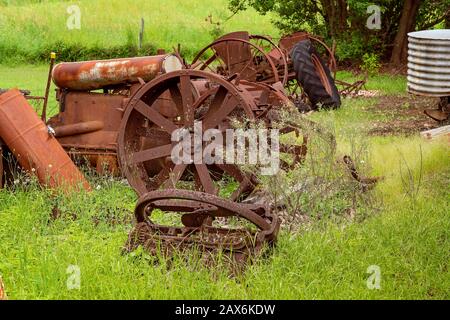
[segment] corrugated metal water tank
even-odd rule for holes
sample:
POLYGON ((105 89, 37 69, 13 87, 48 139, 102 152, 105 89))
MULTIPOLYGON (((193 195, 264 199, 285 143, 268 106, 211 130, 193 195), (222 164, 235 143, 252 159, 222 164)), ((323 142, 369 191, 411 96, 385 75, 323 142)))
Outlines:
POLYGON ((445 29, 441 30, 427 30, 408 33, 409 40, 408 61, 408 91, 413 94, 425 96, 443 97, 450 96, 450 29, 445 29))

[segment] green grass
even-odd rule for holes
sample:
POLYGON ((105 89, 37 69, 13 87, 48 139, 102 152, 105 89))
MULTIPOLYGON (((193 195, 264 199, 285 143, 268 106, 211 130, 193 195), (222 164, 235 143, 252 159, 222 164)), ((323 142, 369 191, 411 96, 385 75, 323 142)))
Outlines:
POLYGON ((77 60, 97 57, 100 58, 139 54, 154 54, 156 48, 163 48, 170 51, 180 43, 184 54, 189 58, 217 37, 214 31, 216 27, 207 20, 210 14, 213 22, 222 22, 218 31, 223 32, 242 30, 275 36, 279 33, 269 22, 271 16, 261 16, 253 10, 240 13, 226 21, 231 14, 227 6, 227 0, 196 1, 192 0, 186 1, 168 0, 164 1, 148 0, 124 1, 117 0, 69 1, 0 1, 0 63, 34 63, 48 59, 49 52, 56 51, 63 60, 77 60), (78 5, 81 11, 81 30, 67 30, 68 7, 74 4, 78 5), (145 19, 145 40, 147 51, 136 52, 141 17, 145 19), (2 7, 3 3, 11 3, 2 7))
MULTIPOLYGON (((53 198, 34 184, 29 187, 18 186, 16 190, 0 190, 0 274, 4 281, 10 299, 281 299, 450 299, 450 281, 448 265, 450 258, 450 214, 449 197, 450 167, 448 142, 425 142, 417 136, 374 137, 365 135, 364 127, 376 116, 361 109, 377 103, 377 98, 366 99, 345 99, 341 109, 314 114, 313 119, 336 128, 340 154, 352 151, 352 136, 368 145, 371 174, 384 177, 373 192, 380 204, 376 213, 362 222, 334 223, 328 220, 312 224, 295 235, 283 232, 271 257, 252 265, 243 276, 231 280, 223 268, 208 269, 180 261, 169 268, 164 262, 153 265, 145 254, 121 255, 121 249, 133 224, 126 222, 137 198, 129 187, 106 179, 95 180, 93 193, 53 198), (372 264, 381 268, 381 290, 369 290, 366 285, 367 269, 372 264), (66 272, 69 265, 79 265, 81 273, 81 290, 67 290, 66 282, 69 276, 66 272), (67 214, 55 221, 50 220, 51 210, 56 205, 67 214), (417 197, 409 198, 406 191, 419 186, 417 197), (410 172, 413 179, 411 184, 403 182, 410 172), (125 223, 114 224, 115 219, 125 223)), ((23 65, 16 68, 0 66, 0 87, 18 86, 31 89, 36 96, 43 93, 48 67, 23 65)), ((368 86, 379 87, 384 83, 386 75, 369 79, 368 86)), ((398 78, 397 94, 402 94, 404 79, 398 78)), ((55 111, 56 104, 54 100, 50 103, 55 111)))
MULTIPOLYGON (((49 67, 44 65, 29 65, 7 66, 0 66, 0 88, 13 88, 30 90, 32 95, 37 96, 44 96, 45 92, 48 75, 48 71, 49 67)), ((55 91, 56 88, 52 81, 48 105, 49 111, 49 115, 53 115, 57 113, 58 110, 55 91)), ((42 104, 38 103, 33 104, 37 112, 41 113, 42 104)))
MULTIPOLYGON (((369 90, 376 90, 385 95, 393 95, 406 94, 407 83, 405 77, 400 75, 381 74, 374 77, 372 77, 362 89, 369 90)), ((361 75, 354 75, 353 73, 346 71, 338 72, 337 79, 350 83, 352 83, 358 80, 363 80, 365 76, 361 75)))
MULTIPOLYGON (((400 136, 380 137, 367 135, 367 129, 373 120, 389 120, 387 116, 372 113, 364 110, 378 103, 379 97, 367 99, 344 99, 342 109, 313 114, 313 119, 335 129, 338 142, 338 155, 356 152, 353 148, 363 145, 367 147, 370 174, 384 177, 373 192, 378 208, 366 220, 335 223, 328 219, 306 226, 297 234, 282 233, 273 254, 251 266, 243 276, 230 279, 224 268, 207 269, 191 262, 177 261, 169 268, 164 260, 157 264, 150 263, 150 258, 142 252, 124 256, 121 251, 132 225, 129 221, 136 199, 132 190, 119 182, 106 179, 93 179, 93 193, 52 197, 34 182, 25 187, 20 181, 15 190, 0 190, 0 272, 10 299, 314 299, 450 299, 450 277, 448 266, 450 259, 450 207, 449 203, 450 167, 448 142, 443 141, 425 142, 417 136, 400 136), (367 267, 378 265, 381 271, 381 290, 369 290, 366 285, 367 267), (81 290, 68 290, 66 285, 69 275, 66 271, 69 265, 78 265, 81 272, 81 290), (55 221, 50 218, 52 209, 56 204, 64 215, 55 221), (410 190, 419 190, 414 197, 407 196, 410 190)), ((48 67, 41 64, 51 50, 60 51, 60 59, 67 58, 118 56, 134 51, 140 18, 144 17, 146 22, 145 39, 150 52, 158 47, 169 49, 180 43, 188 57, 213 39, 212 26, 204 19, 211 13, 215 22, 230 16, 225 0, 202 1, 77 1, 82 11, 81 30, 67 31, 66 26, 66 8, 72 2, 54 1, 0 1, 0 63, 14 66, 0 65, 0 88, 30 89, 33 95, 44 95, 48 67)), ((234 17, 223 25, 223 32, 247 29, 253 32, 277 36, 277 31, 268 23, 271 17, 261 17, 253 11, 246 11, 234 17)), ((379 90, 382 95, 405 95, 406 82, 403 76, 380 75, 369 79, 367 90, 379 90)), ((348 81, 359 78, 347 72, 340 72, 337 78, 348 81)), ((51 88, 50 114, 55 114, 58 108, 51 88)))

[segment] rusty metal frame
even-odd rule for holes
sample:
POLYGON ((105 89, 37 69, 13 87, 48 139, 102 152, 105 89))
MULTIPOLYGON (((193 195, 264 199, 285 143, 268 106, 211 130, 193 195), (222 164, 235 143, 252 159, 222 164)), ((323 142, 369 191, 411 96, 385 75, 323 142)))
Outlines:
MULTIPOLYGON (((260 52, 268 63, 273 74, 273 79, 271 78, 267 80, 271 83, 275 83, 280 81, 278 70, 273 61, 264 51, 261 47, 259 47, 250 41, 238 38, 222 38, 222 39, 215 41, 204 48, 195 56, 192 63, 191 68, 195 69, 200 66, 200 70, 204 70, 217 58, 225 58, 224 62, 231 57, 220 57, 214 47, 221 45, 225 45, 227 49, 227 54, 231 49, 237 51, 239 56, 239 49, 236 44, 232 45, 228 43, 239 43, 244 44, 248 46, 247 48, 253 47, 255 49, 260 52), (200 59, 203 55, 209 49, 215 50, 215 55, 210 58, 215 58, 214 60, 203 62, 200 59)), ((240 69, 238 73, 241 79, 250 80, 255 80, 257 79, 246 78, 245 74, 242 74, 242 71, 246 69, 253 61, 253 57, 248 57, 250 58, 247 62, 244 68, 240 69)), ((226 66, 229 73, 222 75, 228 76, 232 76, 235 72, 230 72, 230 66, 226 66)), ((258 73, 255 73, 255 78, 258 73)))
POLYGON ((249 257, 259 254, 265 246, 273 246, 280 228, 280 221, 277 216, 272 214, 268 207, 248 204, 240 204, 226 200, 210 194, 192 191, 172 189, 151 192, 141 197, 136 205, 135 216, 137 224, 135 228, 130 234, 125 247, 127 251, 132 251, 141 245, 149 251, 154 253, 159 248, 165 255, 170 255, 175 251, 181 251, 187 248, 197 247, 207 252, 214 252, 221 251, 232 257, 234 262, 245 263, 249 257), (183 227, 164 226, 154 223, 151 219, 153 209, 165 212, 176 212, 180 214, 183 227), (214 226, 215 219, 227 219, 233 217, 242 218, 256 226, 257 231, 251 231, 247 229, 233 229, 214 226))
POLYGON ((287 84, 289 75, 289 69, 288 60, 286 55, 283 51, 273 40, 266 36, 260 35, 250 35, 250 40, 260 40, 268 42, 272 47, 273 48, 268 54, 268 56, 278 63, 281 63, 280 67, 283 69, 283 79, 281 82, 284 87, 287 84))

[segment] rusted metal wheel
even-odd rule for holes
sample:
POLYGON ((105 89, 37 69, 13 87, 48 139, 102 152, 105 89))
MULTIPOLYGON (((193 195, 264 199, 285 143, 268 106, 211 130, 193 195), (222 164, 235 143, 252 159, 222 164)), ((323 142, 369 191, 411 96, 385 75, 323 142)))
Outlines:
POLYGON ((336 59, 333 50, 329 47, 323 41, 316 37, 310 35, 308 38, 314 42, 318 43, 321 47, 323 47, 325 52, 323 58, 326 62, 327 60, 327 65, 330 70, 332 73, 334 78, 336 77, 337 65, 336 59))
POLYGON ((127 251, 132 251, 140 245, 154 254, 159 247, 164 254, 170 254, 174 249, 182 250, 186 248, 196 247, 208 252, 222 250, 232 255, 237 261, 244 262, 248 256, 258 253, 262 249, 264 244, 272 245, 275 241, 280 227, 280 222, 276 215, 272 215, 268 207, 262 206, 236 203, 205 193, 174 189, 150 192, 139 199, 135 211, 137 226, 130 234, 126 247, 127 251), (173 213, 181 217, 181 223, 174 222, 175 226, 162 226, 153 221, 152 213, 156 210, 166 214, 173 213), (235 217, 235 227, 231 228, 223 224, 223 218, 230 218, 235 217), (254 229, 249 229, 249 223, 253 225, 254 229))
POLYGON ((249 37, 251 42, 255 44, 258 47, 264 50, 264 51, 270 58, 274 63, 278 70, 278 74, 279 74, 282 85, 284 86, 288 83, 289 70, 287 54, 271 39, 268 37, 260 35, 250 35, 249 37))
MULTIPOLYGON (((280 81, 284 81, 284 77, 280 77, 279 71, 272 58, 260 47, 251 42, 247 33, 246 39, 238 38, 230 38, 226 37, 218 40, 212 43, 199 52, 194 59, 192 63, 191 68, 198 70, 208 70, 227 77, 237 74, 239 79, 247 80, 256 82, 275 83, 280 81)), ((231 34, 233 37, 235 34, 231 34)))
POLYGON ((203 191, 210 194, 218 194, 216 183, 225 175, 235 182, 235 190, 229 197, 233 202, 249 194, 253 189, 258 180, 252 175, 243 173, 237 166, 229 164, 214 164, 208 165, 203 162, 199 164, 174 164, 171 157, 175 143, 172 142, 172 135, 177 129, 184 128, 193 134, 195 126, 201 124, 203 132, 209 129, 217 129, 223 132, 229 127, 229 118, 236 117, 242 119, 254 119, 254 111, 256 107, 251 96, 245 90, 241 90, 221 76, 203 71, 189 70, 182 70, 166 74, 144 85, 131 98, 126 108, 119 133, 118 142, 118 155, 122 171, 127 178, 131 186, 141 195, 153 190, 172 188, 182 188, 203 191), (200 95, 195 95, 199 82, 203 88, 200 95))

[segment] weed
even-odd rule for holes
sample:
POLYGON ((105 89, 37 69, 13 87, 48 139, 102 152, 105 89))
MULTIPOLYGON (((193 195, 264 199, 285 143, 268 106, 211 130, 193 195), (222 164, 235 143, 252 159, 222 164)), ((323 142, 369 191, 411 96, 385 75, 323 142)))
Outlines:
POLYGON ((365 72, 370 75, 373 75, 379 72, 381 65, 379 61, 379 56, 373 53, 365 53, 363 56, 363 60, 361 65, 360 67, 363 72, 365 72))

